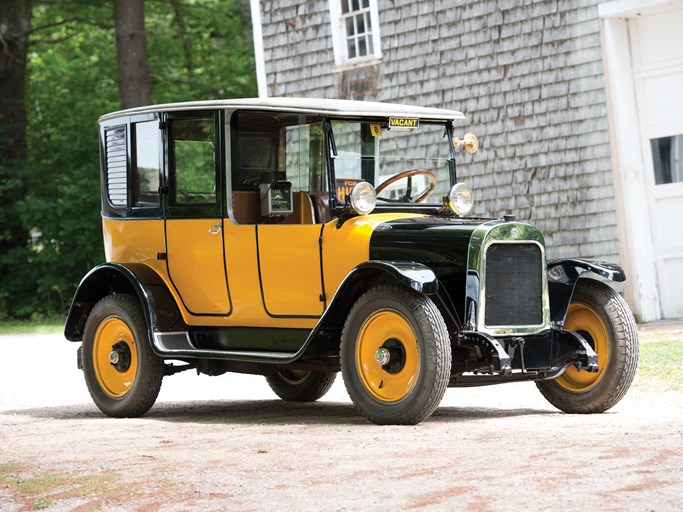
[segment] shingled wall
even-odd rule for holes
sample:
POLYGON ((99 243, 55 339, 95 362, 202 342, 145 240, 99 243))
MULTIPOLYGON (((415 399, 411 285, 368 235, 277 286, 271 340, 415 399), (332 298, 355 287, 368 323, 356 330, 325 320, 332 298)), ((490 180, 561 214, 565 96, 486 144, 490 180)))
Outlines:
POLYGON ((466 1, 378 0, 383 59, 373 66, 335 70, 328 0, 303 1, 294 6, 290 0, 263 0, 261 5, 268 94, 272 96, 344 97, 451 108, 463 111, 469 119, 457 132, 474 131, 480 138, 482 148, 477 154, 461 156, 458 175, 475 190, 475 215, 500 216, 509 208, 521 219, 532 222, 545 233, 549 257, 579 256, 620 261, 608 132, 606 97, 596 0, 519 2, 510 0, 466 1))

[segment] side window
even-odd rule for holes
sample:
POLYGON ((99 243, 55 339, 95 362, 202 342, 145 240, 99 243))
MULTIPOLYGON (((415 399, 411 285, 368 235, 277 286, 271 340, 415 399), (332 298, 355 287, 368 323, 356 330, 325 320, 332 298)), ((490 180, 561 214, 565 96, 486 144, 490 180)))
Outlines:
POLYGON ((135 138, 135 160, 133 176, 134 181, 133 194, 133 207, 160 207, 159 189, 160 185, 160 172, 159 153, 160 133, 158 120, 136 123, 133 127, 135 138))
POLYGON ((171 123, 173 184, 171 191, 171 205, 216 205, 216 199, 215 138, 215 128, 213 118, 203 118, 201 119, 173 119, 171 123))
MULTIPOLYGON (((328 196, 328 180, 324 157, 325 148, 321 117, 281 113, 240 111, 233 116, 231 128, 232 164, 231 168, 232 212, 235 222, 246 224, 272 223, 293 224, 311 224, 320 221, 315 214, 315 201, 323 203, 328 196)), ((321 213, 328 208, 325 204, 320 207, 321 213)))

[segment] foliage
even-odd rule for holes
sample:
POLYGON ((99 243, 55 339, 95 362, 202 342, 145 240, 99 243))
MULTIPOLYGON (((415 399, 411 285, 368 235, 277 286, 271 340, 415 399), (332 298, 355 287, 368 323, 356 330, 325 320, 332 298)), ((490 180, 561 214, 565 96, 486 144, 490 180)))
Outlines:
MULTIPOLYGON (((0 320, 11 318, 39 318, 64 314, 79 281, 88 270, 103 260, 100 208, 98 133, 97 119, 100 115, 119 109, 116 79, 116 55, 112 3, 93 0, 34 1, 29 48, 26 99, 28 122, 28 160, 21 174, 23 180, 4 180, 0 186, 21 197, 10 212, 4 211, 0 215, 21 219, 25 241, 10 254, 3 254, 1 263, 9 268, 0 282, 0 320)), ((238 0, 146 0, 145 18, 153 103, 177 101, 252 96, 256 89, 248 12, 238 0)))

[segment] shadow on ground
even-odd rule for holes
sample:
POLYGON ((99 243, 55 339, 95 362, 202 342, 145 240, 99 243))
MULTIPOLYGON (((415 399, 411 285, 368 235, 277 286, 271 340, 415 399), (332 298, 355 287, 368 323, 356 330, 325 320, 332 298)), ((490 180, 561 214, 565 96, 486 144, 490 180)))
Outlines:
MULTIPOLYGON (((334 425, 367 424, 367 420, 362 417, 350 403, 325 402, 307 403, 290 403, 278 400, 253 400, 251 401, 212 401, 168 402, 156 404, 142 419, 178 423, 233 424, 251 424, 258 425, 269 424, 334 425)), ((474 420, 558 414, 554 411, 527 408, 513 409, 504 409, 477 407, 439 407, 428 421, 433 422, 461 422, 474 420)), ((3 415, 18 415, 49 419, 65 420, 106 418, 103 414, 90 405, 65 406, 14 410, 1 413, 3 415)))

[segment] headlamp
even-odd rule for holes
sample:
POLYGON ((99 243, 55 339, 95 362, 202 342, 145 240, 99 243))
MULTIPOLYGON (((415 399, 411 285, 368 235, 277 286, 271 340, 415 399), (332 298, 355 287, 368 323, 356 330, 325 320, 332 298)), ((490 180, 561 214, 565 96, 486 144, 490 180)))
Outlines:
POLYGON ((358 182, 353 188, 349 196, 351 206, 355 212, 361 215, 365 215, 371 213, 376 206, 377 196, 375 189, 369 182, 358 182))
POLYGON ((448 205, 455 214, 462 217, 468 214, 471 210, 473 206, 473 194, 470 188, 465 183, 458 183, 450 189, 447 197, 448 199, 448 205))

